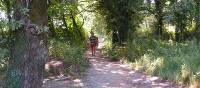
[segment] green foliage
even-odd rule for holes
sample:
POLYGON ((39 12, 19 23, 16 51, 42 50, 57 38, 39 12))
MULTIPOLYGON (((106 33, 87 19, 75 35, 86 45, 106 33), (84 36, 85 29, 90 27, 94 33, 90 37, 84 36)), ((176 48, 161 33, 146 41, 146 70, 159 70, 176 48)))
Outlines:
POLYGON ((162 77, 163 79, 167 79, 172 80, 177 82, 180 81, 184 83, 188 83, 188 84, 193 80, 193 76, 196 75, 195 78, 198 79, 198 73, 200 70, 200 59, 199 61, 200 56, 199 54, 200 52, 199 45, 194 42, 176 43, 159 41, 151 40, 152 41, 146 40, 141 41, 143 42, 132 42, 129 47, 128 46, 127 52, 132 52, 125 55, 127 57, 127 61, 133 60, 134 65, 137 69, 141 69, 145 71, 150 74, 154 75, 158 75, 162 77), (131 46, 136 46, 134 47, 131 46))
POLYGON ((106 46, 103 46, 102 50, 101 50, 103 55, 107 58, 111 60, 112 61, 117 61, 123 58, 120 56, 124 55, 125 47, 114 45, 113 46, 110 42, 106 42, 108 43, 104 45, 106 46))
MULTIPOLYGON (((5 74, 7 70, 8 65, 8 61, 10 57, 10 50, 11 40, 11 36, 9 30, 9 26, 6 18, 0 17, 0 87, 4 85, 4 80, 2 79, 4 79, 6 74, 5 74)), ((0 11, 3 11, 0 13, 2 13, 6 12, 1 9, 4 7, 0 8, 0 11)))
POLYGON ((127 42, 128 38, 130 38, 129 32, 134 32, 135 30, 138 26, 141 21, 141 16, 142 16, 140 12, 140 7, 141 9, 142 2, 138 0, 98 0, 97 5, 98 6, 96 6, 101 15, 103 16, 106 22, 106 26, 107 30, 106 30, 108 34, 112 34, 113 43, 120 43, 127 42))
POLYGON ((98 14, 95 14, 95 17, 94 22, 92 28, 92 30, 96 32, 97 33, 99 34, 97 35, 104 37, 105 38, 109 38, 111 36, 106 27, 106 23, 107 24, 105 19, 102 15, 98 14))
POLYGON ((51 33, 51 37, 53 37, 59 39, 63 41, 68 40, 71 44, 82 45, 83 45, 85 41, 87 36, 83 27, 84 19, 81 14, 81 13, 78 8, 78 6, 80 6, 77 1, 67 1, 63 0, 65 1, 51 1, 51 2, 48 9, 49 21, 49 25, 51 33))
MULTIPOLYGON (((81 8, 80 2, 87 2, 92 5, 87 9, 97 11, 95 20, 94 25, 92 29, 103 35, 107 35, 108 39, 114 40, 110 43, 103 47, 102 51, 105 56, 113 60, 123 59, 129 62, 134 63, 136 68, 141 69, 152 75, 158 75, 166 79, 188 83, 193 80, 199 80, 200 76, 199 74, 200 70, 200 62, 199 58, 200 48, 197 42, 192 41, 186 42, 187 38, 195 37, 198 41, 200 39, 199 35, 200 25, 200 0, 154 0, 154 3, 150 0, 84 0, 79 2, 79 0, 48 0, 48 16, 49 26, 51 33, 50 37, 54 39, 49 39, 49 54, 52 56, 57 57, 64 60, 64 61, 68 66, 66 70, 69 74, 78 75, 88 66, 88 61, 84 57, 84 45, 87 35, 83 26, 85 19, 82 15, 79 7, 81 8), (175 31, 171 32, 168 32, 167 26, 170 25, 175 26, 175 31), (177 41, 182 41, 182 43, 175 43, 171 40, 168 42, 162 40, 167 40, 169 39, 174 39, 177 41), (114 45, 119 41, 121 45, 125 42, 126 46, 122 46, 114 45), (161 36, 161 40, 155 40, 154 37, 158 35, 161 36), (157 34, 152 34, 156 28, 157 34)), ((10 0, 0 0, 0 11, 6 12, 7 19, 0 18, 0 73, 5 71, 9 57, 10 41, 12 40, 10 30, 10 28, 15 29, 20 27, 25 23, 22 21, 14 21, 8 17, 13 15, 13 10, 12 6, 14 1, 10 0)), ((28 16, 29 9, 21 8, 20 13, 25 16, 28 16)), ((84 12, 86 9, 82 8, 84 12)), ((36 28, 39 29, 45 29, 43 28, 36 28)))
POLYGON ((119 60, 120 59, 119 54, 119 48, 117 47, 104 46, 102 49, 103 52, 102 52, 104 56, 108 58, 109 59, 114 60, 112 61, 119 60))
POLYGON ((76 46, 69 45, 68 42, 60 41, 59 41, 55 39, 51 39, 49 42, 49 55, 59 58, 63 60, 64 60, 64 62, 65 66, 68 66, 66 67, 64 67, 67 73, 68 74, 72 75, 76 77, 77 77, 81 76, 84 71, 85 71, 89 64, 88 60, 85 59, 84 55, 85 49, 84 47, 76 46))
MULTIPOLYGON (((161 0, 156 0, 155 3, 152 3, 151 0, 144 0, 146 1, 144 4, 143 8, 144 8, 143 12, 146 17, 150 17, 154 19, 153 20, 154 26, 148 24, 151 23, 151 20, 148 20, 147 24, 145 25, 150 26, 151 30, 155 30, 153 31, 156 32, 153 36, 160 36, 159 40, 160 39, 169 39, 165 37, 167 36, 170 36, 170 38, 175 40, 179 42, 187 40, 193 38, 191 37, 199 37, 195 34, 198 34, 199 28, 198 24, 199 18, 198 19, 199 7, 198 1, 192 0, 162 0, 162 2, 159 1, 161 0), (169 33, 165 33, 168 31, 166 30, 171 30, 171 28, 167 28, 169 24, 175 27, 175 31, 171 32, 171 34, 169 33), (195 24, 195 28, 194 26, 195 24)), ((143 26, 142 28, 144 28, 143 26)), ((196 38, 198 39, 200 38, 196 38)))

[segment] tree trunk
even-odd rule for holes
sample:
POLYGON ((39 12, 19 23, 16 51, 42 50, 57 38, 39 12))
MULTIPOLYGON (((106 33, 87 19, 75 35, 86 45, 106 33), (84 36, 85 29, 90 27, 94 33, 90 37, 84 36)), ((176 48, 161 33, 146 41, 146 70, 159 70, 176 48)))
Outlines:
POLYGON ((48 20, 47 11, 47 0, 16 0, 15 3, 14 18, 16 21, 20 21, 24 24, 19 27, 20 28, 16 28, 13 34, 15 39, 13 43, 11 54, 11 58, 9 62, 9 67, 7 77, 6 84, 5 88, 42 88, 43 80, 43 72, 44 68, 45 60, 47 56, 47 37, 45 32, 39 32, 38 30, 42 31, 43 27, 48 25, 47 24, 48 20), (25 14, 22 11, 28 8, 29 12, 25 14))
POLYGON ((196 16, 195 21, 196 21, 195 34, 198 44, 200 41, 200 34, 199 36, 200 32, 200 1, 199 0, 195 0, 196 6, 196 12, 195 10, 196 16))
POLYGON ((112 44, 115 45, 120 43, 120 39, 119 34, 117 30, 113 30, 112 35, 112 44))
POLYGON ((70 37, 71 33, 72 34, 70 30, 69 29, 66 18, 65 19, 65 15, 66 14, 62 13, 62 18, 63 26, 65 26, 65 32, 64 32, 66 36, 66 37, 70 37))
POLYGON ((76 33, 79 34, 80 38, 80 40, 83 40, 83 36, 79 28, 77 22, 76 24, 76 20, 73 14, 72 15, 72 11, 69 13, 71 13, 71 17, 70 17, 72 21, 73 27, 74 28, 76 33))
POLYGON ((156 27, 156 34, 157 34, 159 39, 160 39, 163 33, 163 10, 162 12, 163 8, 162 4, 163 5, 162 3, 164 2, 160 0, 155 0, 156 14, 155 12, 156 16, 155 14, 157 20, 156 27))
POLYGON ((65 15, 66 14, 62 13, 62 19, 63 25, 67 28, 65 28, 67 32, 69 31, 66 19, 65 20, 65 15))

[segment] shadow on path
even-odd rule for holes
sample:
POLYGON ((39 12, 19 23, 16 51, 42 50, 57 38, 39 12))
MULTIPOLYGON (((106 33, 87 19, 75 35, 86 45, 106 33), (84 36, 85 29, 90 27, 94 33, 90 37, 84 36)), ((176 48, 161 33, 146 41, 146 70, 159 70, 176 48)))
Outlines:
POLYGON ((90 61, 91 65, 89 69, 87 71, 84 77, 80 79, 70 80, 68 78, 64 77, 58 77, 52 80, 48 81, 44 81, 44 88, 182 88, 182 87, 171 83, 171 82, 161 80, 157 77, 153 77, 146 75, 143 73, 133 70, 131 70, 128 66, 124 65, 119 62, 110 62, 105 59, 106 58, 101 57, 100 53, 98 52, 97 51, 97 56, 93 57, 91 55, 89 51, 86 54, 86 59, 87 57, 90 61))

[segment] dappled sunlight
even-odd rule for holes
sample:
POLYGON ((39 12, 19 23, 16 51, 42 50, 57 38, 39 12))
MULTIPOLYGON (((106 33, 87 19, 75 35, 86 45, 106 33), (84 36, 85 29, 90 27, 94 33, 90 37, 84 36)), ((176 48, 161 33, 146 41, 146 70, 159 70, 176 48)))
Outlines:
POLYGON ((176 27, 174 25, 168 24, 170 25, 166 25, 168 26, 166 27, 168 32, 172 32, 175 33, 175 31, 176 27))
POLYGON ((81 79, 76 79, 72 81, 76 84, 73 85, 76 87, 84 87, 84 84, 81 79))
POLYGON ((159 80, 159 77, 150 77, 150 80, 153 81, 159 80))
MULTIPOLYGON (((86 72, 84 77, 80 79, 67 80, 59 82, 59 80, 56 82, 62 83, 66 86, 70 86, 69 88, 110 88, 169 88, 173 87, 178 88, 182 88, 178 86, 176 86, 170 82, 166 81, 164 81, 158 77, 154 76, 149 76, 145 74, 135 70, 131 70, 128 65, 124 65, 119 62, 111 62, 107 60, 105 59, 107 58, 100 58, 100 52, 98 51, 96 56, 92 57, 89 51, 87 53, 88 56, 87 56, 91 64, 90 63, 90 67, 86 72)), ((159 65, 161 65, 160 60, 155 60, 155 62, 159 63, 159 65)), ((47 88, 55 88, 53 87, 44 87, 47 88)), ((64 88, 66 87, 62 87, 60 88, 64 88)), ((48 81, 47 82, 48 84, 48 81)))
POLYGON ((0 84, 0 88, 4 87, 9 88, 42 88, 40 87, 47 88, 179 88, 187 86, 193 86, 196 88, 200 88, 200 14, 200 0, 115 0, 0 0, 0 84))
MULTIPOLYGON (((119 62, 110 62, 105 60, 105 58, 100 58, 96 57, 92 59, 90 59, 91 64, 91 68, 88 71, 84 80, 86 80, 85 82, 89 87, 90 88, 135 88, 133 87, 138 88, 138 87, 141 88, 168 88, 172 86, 173 85, 168 82, 165 82, 160 79, 159 77, 155 77, 147 76, 145 74, 132 70, 129 69, 128 65, 123 65, 119 62)), ((156 62, 158 62, 157 60, 156 62)))

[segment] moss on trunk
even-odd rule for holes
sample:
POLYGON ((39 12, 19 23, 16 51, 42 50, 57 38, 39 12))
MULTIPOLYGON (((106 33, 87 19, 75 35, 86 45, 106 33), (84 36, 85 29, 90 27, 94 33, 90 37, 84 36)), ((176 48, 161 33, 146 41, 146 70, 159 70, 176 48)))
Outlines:
POLYGON ((45 0, 31 0, 33 1, 29 2, 26 0, 17 0, 15 13, 15 20, 17 21, 21 21, 25 22, 22 26, 14 31, 15 41, 13 42, 11 58, 10 60, 7 78, 7 83, 5 87, 8 88, 42 88, 43 80, 43 75, 45 60, 47 56, 47 37, 45 33, 37 34, 38 32, 38 27, 36 26, 47 26, 48 19, 47 14, 47 1, 45 0), (23 8, 29 8, 29 12, 25 15, 19 10, 23 8))

